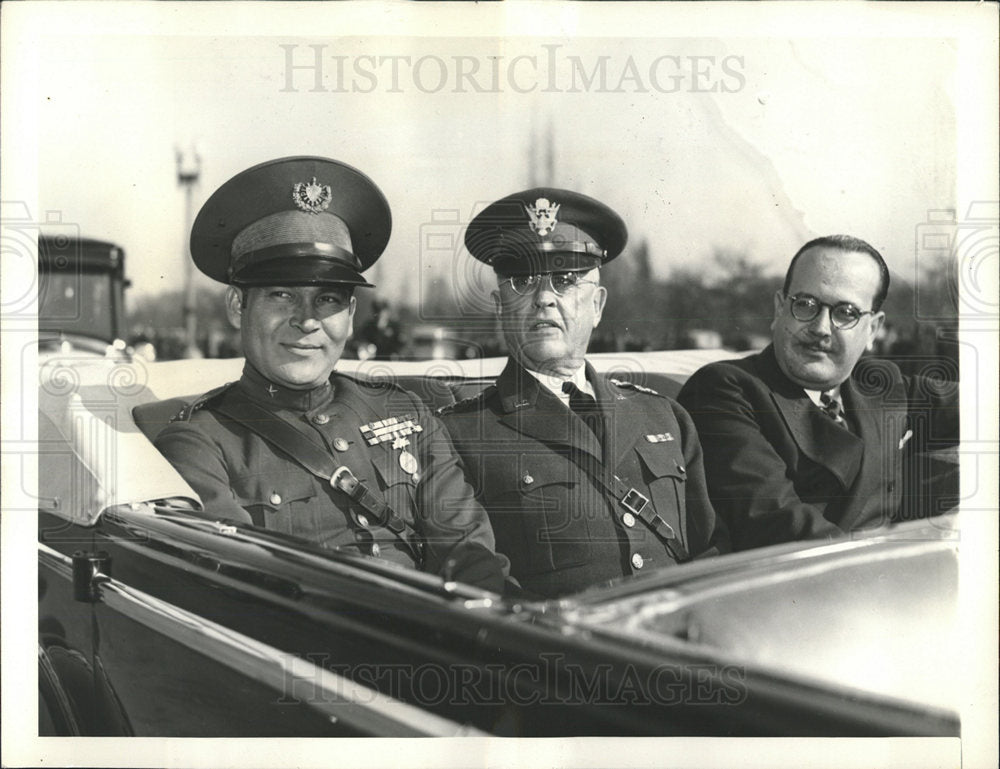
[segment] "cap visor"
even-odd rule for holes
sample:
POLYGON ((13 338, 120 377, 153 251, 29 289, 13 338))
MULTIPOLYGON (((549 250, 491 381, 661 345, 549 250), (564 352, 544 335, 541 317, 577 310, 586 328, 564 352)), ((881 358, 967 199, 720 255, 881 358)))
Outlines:
POLYGON ((349 285, 359 287, 374 287, 354 268, 341 262, 319 257, 297 257, 271 260, 247 266, 231 278, 231 282, 238 285, 256 286, 305 285, 349 285))

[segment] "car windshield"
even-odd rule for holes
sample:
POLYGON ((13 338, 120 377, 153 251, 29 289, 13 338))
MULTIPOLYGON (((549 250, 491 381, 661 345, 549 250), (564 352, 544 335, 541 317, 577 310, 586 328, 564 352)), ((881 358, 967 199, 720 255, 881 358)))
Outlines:
POLYGON ((75 334, 110 341, 115 338, 113 307, 113 277, 110 273, 76 270, 61 272, 44 272, 40 277, 38 316, 39 333, 75 334))

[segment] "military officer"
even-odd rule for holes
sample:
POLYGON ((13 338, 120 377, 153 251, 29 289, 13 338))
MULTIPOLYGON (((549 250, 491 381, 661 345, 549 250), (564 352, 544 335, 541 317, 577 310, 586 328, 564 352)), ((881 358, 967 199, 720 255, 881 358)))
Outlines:
POLYGON ((621 252, 628 238, 625 224, 612 209, 586 196, 562 189, 538 188, 510 195, 488 206, 468 226, 464 241, 471 255, 493 267, 499 284, 492 296, 511 357, 497 381, 477 396, 439 411, 494 526, 498 550, 511 558, 511 572, 528 592, 552 598, 628 575, 643 573, 728 549, 727 534, 716 518, 707 495, 699 442, 691 418, 674 401, 634 382, 600 376, 584 358, 590 335, 601 319, 607 292, 600 284, 599 268, 621 252))
POLYGON ((230 321, 240 330, 246 361, 241 380, 209 393, 179 414, 157 437, 156 445, 201 496, 207 516, 247 523, 301 537, 325 548, 341 548, 500 591, 509 564, 494 552, 494 537, 487 518, 464 478, 463 469, 444 428, 416 396, 395 386, 353 378, 333 371, 352 329, 356 287, 371 287, 360 274, 383 253, 392 223, 386 199, 369 178, 343 163, 320 157, 290 157, 267 162, 240 173, 220 187, 203 206, 192 228, 191 249, 195 264, 209 277, 228 284, 225 307, 230 321))

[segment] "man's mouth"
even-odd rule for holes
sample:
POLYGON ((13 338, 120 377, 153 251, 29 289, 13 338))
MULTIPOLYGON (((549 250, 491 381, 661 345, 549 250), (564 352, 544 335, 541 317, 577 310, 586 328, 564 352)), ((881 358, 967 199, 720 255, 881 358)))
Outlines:
POLYGON ((283 343, 283 346, 287 349, 301 352, 319 350, 323 348, 319 345, 299 342, 297 343, 283 343))
POLYGON ((832 347, 828 344, 817 342, 805 342, 800 344, 801 348, 817 354, 830 354, 832 351, 832 347))
POLYGON ((558 330, 562 327, 555 321, 544 319, 535 321, 529 325, 528 330, 533 331, 544 330, 549 328, 558 330))

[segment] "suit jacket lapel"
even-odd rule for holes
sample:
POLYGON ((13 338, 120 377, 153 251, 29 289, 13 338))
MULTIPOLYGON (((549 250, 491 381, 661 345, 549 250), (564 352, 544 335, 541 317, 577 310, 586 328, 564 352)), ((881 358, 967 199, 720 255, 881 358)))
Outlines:
POLYGON ((867 511, 882 504, 880 496, 887 473, 891 477, 891 470, 881 465, 885 460, 884 443, 892 434, 892 426, 902 427, 901 418, 905 423, 905 416, 900 417, 892 408, 887 408, 882 395, 866 396, 855 383, 851 378, 841 386, 841 393, 847 417, 857 429, 864 446, 864 455, 860 474, 864 484, 859 483, 855 490, 862 502, 846 512, 841 525, 848 529, 867 511))
POLYGON ((516 431, 545 443, 560 443, 584 451, 600 460, 602 455, 601 446, 591 431, 581 419, 572 413, 566 405, 511 358, 496 383, 502 411, 498 421, 516 431))
POLYGON ((793 383, 782 374, 771 347, 760 354, 760 375, 770 386, 770 396, 800 451, 813 461, 829 469, 838 479, 846 491, 850 489, 859 473, 864 455, 864 441, 858 436, 839 426, 816 407, 806 394, 803 388, 793 383))

